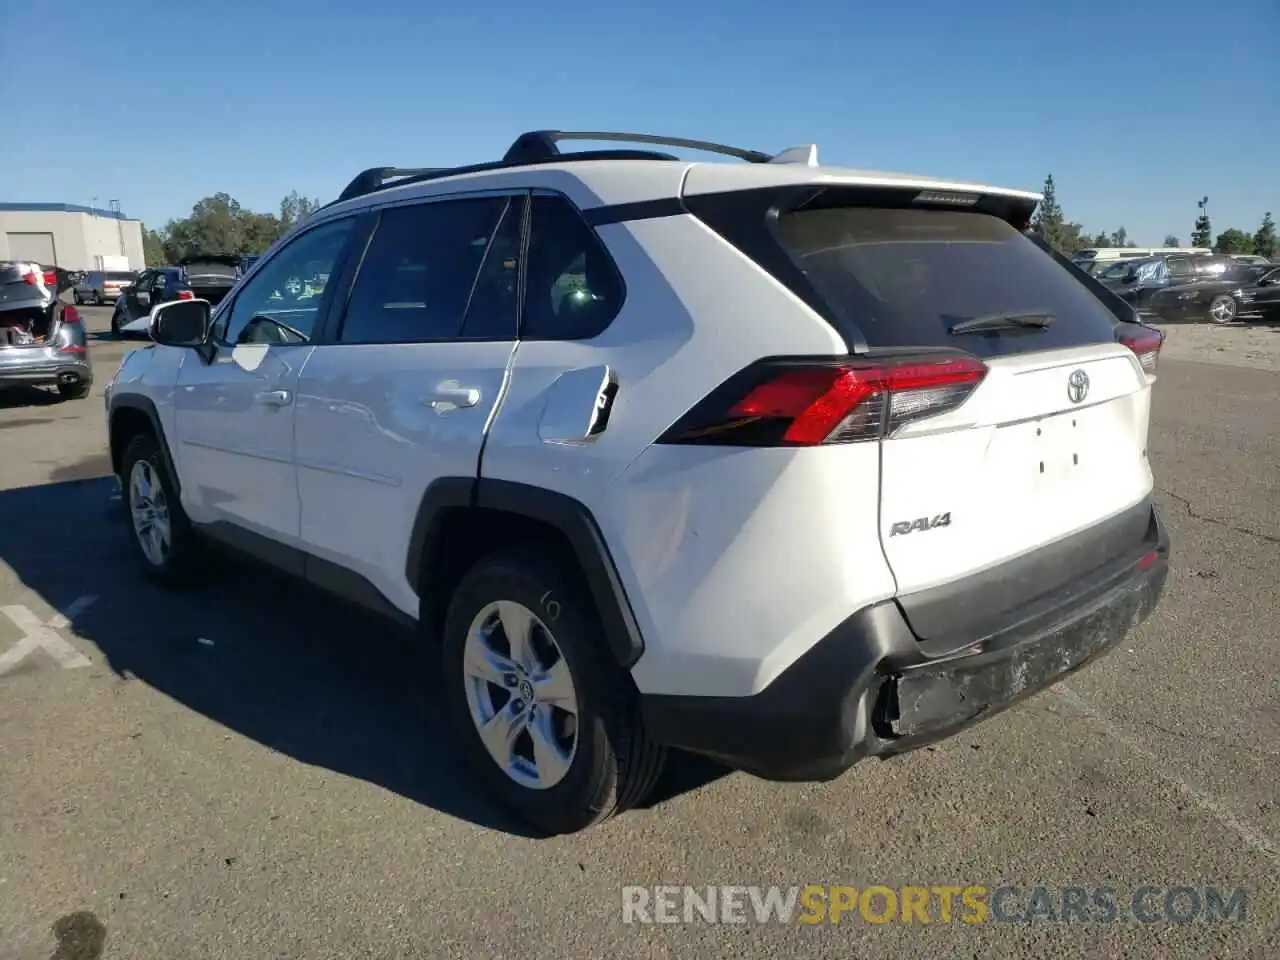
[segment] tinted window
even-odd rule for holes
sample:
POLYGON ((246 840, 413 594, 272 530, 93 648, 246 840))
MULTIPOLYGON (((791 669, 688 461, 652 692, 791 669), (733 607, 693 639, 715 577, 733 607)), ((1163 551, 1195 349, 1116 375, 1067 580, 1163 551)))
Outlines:
POLYGON ((1169 274, 1173 278, 1180 278, 1190 276, 1192 271, 1189 261, 1185 258, 1171 258, 1166 261, 1169 274))
POLYGON ((1231 257, 1201 257, 1194 264, 1195 274, 1200 277, 1213 278, 1237 268, 1238 264, 1231 257))
POLYGON ((116 281, 130 281, 134 279, 136 275, 132 272, 109 272, 105 273, 95 273, 90 275, 98 280, 105 279, 116 281))
POLYGON ((951 346, 986 356, 1110 341, 1116 317, 1069 271, 1003 219, 976 212, 845 207, 799 211, 782 215, 777 223, 781 240, 831 309, 857 326, 871 347, 951 346), (960 335, 949 335, 949 327, 969 318, 1002 313, 1051 313, 1054 319, 1046 329, 1002 330, 960 335))
POLYGON ((328 278, 335 269, 353 223, 351 217, 326 223, 298 236, 276 254, 239 292, 230 308, 220 314, 213 328, 214 338, 225 343, 265 342, 270 343, 298 343, 310 340, 319 313, 328 278))
POLYGON ((538 196, 532 200, 525 301, 521 333, 523 339, 588 339, 601 333, 618 312, 622 304, 624 289, 615 265, 600 241, 570 202, 560 197, 538 196))
MULTIPOLYGON (((346 343, 380 343, 451 340, 460 336, 469 303, 509 207, 515 206, 508 197, 483 197, 384 209, 354 285, 339 338, 346 343)), ((513 286, 505 309, 500 301, 500 290, 494 286, 492 270, 483 271, 486 282, 483 307, 477 302, 476 329, 501 327, 504 308, 508 337, 514 329, 516 303, 513 286)), ((514 249, 503 252, 503 260, 514 259, 514 249)))

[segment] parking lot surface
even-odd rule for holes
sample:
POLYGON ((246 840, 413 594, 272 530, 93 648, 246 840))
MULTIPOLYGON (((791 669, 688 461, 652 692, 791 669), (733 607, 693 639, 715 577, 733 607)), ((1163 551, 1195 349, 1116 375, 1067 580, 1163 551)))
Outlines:
POLYGON ((1149 441, 1160 501, 1174 541, 1173 568, 1162 607, 1123 647, 1071 680, 958 738, 889 762, 866 762, 828 785, 770 784, 682 757, 651 804, 576 837, 531 838, 489 806, 455 765, 437 710, 434 657, 380 624, 255 570, 232 568, 193 594, 163 593, 135 572, 106 454, 102 388, 129 345, 104 337, 108 311, 86 307, 98 384, 91 399, 61 403, 36 391, 0 397, 0 958, 571 957, 749 957, 949 956, 1280 957, 1280 390, 1280 329, 1249 330, 1247 347, 1218 336, 1213 364, 1200 361, 1188 330, 1162 362, 1149 441), (1139 886, 1244 889, 1248 907, 1228 921, 1154 922, 998 922, 872 923, 852 912, 836 924, 623 923, 623 887, 666 885, 922 885, 1117 888, 1122 905, 1139 886))

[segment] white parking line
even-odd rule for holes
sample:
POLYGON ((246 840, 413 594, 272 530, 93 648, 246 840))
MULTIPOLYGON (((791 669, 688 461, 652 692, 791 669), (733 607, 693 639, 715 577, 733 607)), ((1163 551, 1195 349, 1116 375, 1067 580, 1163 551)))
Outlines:
POLYGON ((81 596, 45 624, 28 607, 21 605, 11 605, 0 607, 0 611, 24 633, 23 638, 0 656, 0 677, 8 672, 37 650, 42 649, 64 669, 73 669, 91 665, 90 659, 61 637, 55 631, 69 626, 73 618, 81 613, 97 599, 93 596, 81 596))
POLYGON ((1117 723, 1063 683, 1051 688, 1098 725, 1108 736, 1151 765, 1153 774, 1179 791, 1203 811, 1224 827, 1233 832, 1248 846, 1263 856, 1274 865, 1280 864, 1280 847, 1268 837, 1256 831, 1227 809, 1211 795, 1195 787, 1172 771, 1154 754, 1120 729, 1117 723))

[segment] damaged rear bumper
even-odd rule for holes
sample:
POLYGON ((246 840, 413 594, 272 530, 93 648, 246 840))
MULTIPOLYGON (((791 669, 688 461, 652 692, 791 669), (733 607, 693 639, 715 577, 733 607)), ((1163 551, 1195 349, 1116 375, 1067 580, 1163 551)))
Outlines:
MULTIPOLYGON (((906 752, 958 733, 1070 675, 1118 644, 1156 609, 1167 577, 1170 545, 1166 530, 1152 504, 1147 533, 1140 546, 1029 605, 1021 618, 1004 614, 988 635, 941 656, 928 655, 938 644, 922 643, 914 634, 899 602, 887 601, 855 612, 757 695, 737 698, 643 695, 642 706, 649 734, 668 745, 701 753, 758 776, 776 780, 824 780, 838 775, 860 759, 906 752)), ((1043 563, 1044 558, 1031 555, 1028 564, 1043 563)))

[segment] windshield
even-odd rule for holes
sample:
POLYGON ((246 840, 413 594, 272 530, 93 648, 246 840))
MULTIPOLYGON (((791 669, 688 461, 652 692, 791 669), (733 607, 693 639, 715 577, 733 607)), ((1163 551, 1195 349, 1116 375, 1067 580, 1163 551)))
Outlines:
POLYGON ((966 337, 962 348, 984 356, 1058 348, 1111 340, 1116 318, 1074 275, 1006 221, 978 212, 844 207, 795 211, 781 216, 777 222, 781 240, 824 298, 862 332, 871 347, 957 346, 949 328, 965 319, 992 314, 1035 312, 1053 314, 1053 324, 1030 335, 1018 330, 991 331, 966 337))

